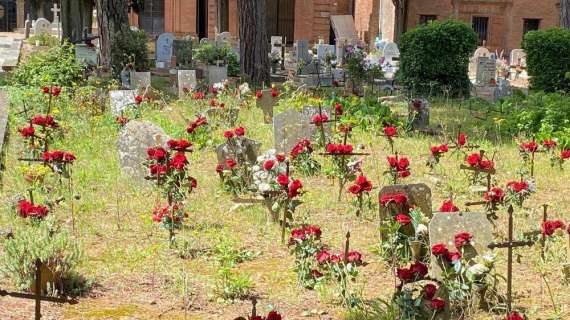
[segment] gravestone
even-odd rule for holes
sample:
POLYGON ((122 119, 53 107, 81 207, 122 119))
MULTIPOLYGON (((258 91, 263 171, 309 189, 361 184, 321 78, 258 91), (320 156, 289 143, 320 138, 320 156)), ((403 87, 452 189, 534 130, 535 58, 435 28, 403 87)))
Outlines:
POLYGON ((213 41, 208 38, 202 38, 202 40, 201 38, 199 42, 201 46, 203 44, 213 43, 211 42, 213 41))
POLYGON ((282 54, 283 38, 280 36, 271 36, 271 54, 277 54, 281 59, 283 58, 282 54))
POLYGON ((185 95, 185 91, 191 91, 195 88, 197 84, 196 75, 196 71, 194 70, 178 70, 178 90, 179 96, 180 98, 184 96, 185 95))
POLYGON ((0 88, 0 179, 2 170, 3 172, 4 156, 5 155, 4 148, 4 144, 6 141, 6 131, 8 124, 8 113, 9 103, 8 98, 5 92, 0 88))
POLYGON ((522 49, 513 49, 510 54, 510 65, 513 66, 519 66, 525 68, 526 66, 526 52, 522 49))
POLYGON ((136 90, 113 90, 109 92, 111 108, 111 112, 113 116, 120 116, 122 112, 130 106, 135 104, 136 90))
POLYGON ((470 79, 474 79, 476 77, 477 71, 477 58, 482 57, 490 57, 490 52, 487 48, 483 47, 479 47, 474 53, 470 59, 468 69, 468 74, 470 79))
POLYGON ((256 163, 259 154, 259 150, 261 146, 261 143, 254 140, 247 138, 243 137, 235 140, 237 142, 235 145, 227 142, 221 145, 216 148, 217 159, 219 164, 225 164, 226 160, 233 159, 239 162, 243 162, 244 161, 252 164, 256 163))
POLYGON ((151 73, 149 72, 141 72, 131 71, 130 74, 130 89, 140 89, 145 90, 149 87, 151 86, 151 73))
MULTIPOLYGON (((382 196, 399 193, 403 193, 407 195, 408 199, 408 204, 410 207, 414 206, 420 209, 426 217, 432 217, 432 193, 430 188, 425 184, 422 183, 418 184, 392 185, 383 187, 380 191, 379 198, 382 198, 382 196)), ((383 220, 390 216, 390 210, 380 205, 380 216, 383 220)), ((394 214, 401 213, 399 212, 394 214)))
POLYGON ((208 76, 208 81, 209 85, 213 85, 224 81, 228 78, 227 71, 227 65, 223 65, 219 66, 215 65, 209 65, 207 66, 208 76))
POLYGON ((142 164, 147 158, 147 149, 151 147, 161 146, 166 148, 167 141, 170 139, 161 128, 151 122, 145 121, 131 120, 120 130, 117 143, 118 155, 122 173, 143 182, 144 177, 148 175, 148 169, 142 164))
POLYGON ((192 64, 192 49, 193 47, 191 39, 184 39, 180 40, 173 40, 173 54, 176 58, 177 64, 182 68, 190 68, 192 64))
POLYGON ((309 53, 309 44, 308 40, 301 39, 303 40, 298 40, 296 43, 296 56, 297 62, 301 61, 305 62, 305 64, 309 62, 311 59, 311 57, 309 53))
POLYGON ((75 52, 76 60, 81 63, 84 63, 89 66, 97 66, 98 64, 98 55, 97 51, 94 47, 90 47, 84 44, 77 44, 75 47, 75 52))
POLYGON ((51 24, 47 19, 43 18, 39 18, 39 19, 35 21, 34 28, 34 35, 39 35, 45 33, 50 33, 51 24))
POLYGON ((273 110, 274 106, 276 103, 278 98, 276 97, 272 97, 271 92, 272 92, 271 88, 266 90, 262 90, 263 94, 261 98, 257 99, 257 106, 262 109, 264 118, 264 123, 266 124, 270 124, 272 123, 273 115, 273 110))
POLYGON ((323 61, 329 56, 334 58, 336 49, 334 45, 323 44, 319 44, 317 47, 317 58, 319 61, 323 61))
MULTIPOLYGON (((433 245, 441 243, 445 244, 450 251, 456 251, 454 240, 456 234, 462 232, 469 232, 473 237, 471 243, 472 247, 464 251, 464 257, 468 260, 491 251, 488 246, 493 240, 492 226, 488 219, 486 213, 476 212, 455 212, 453 213, 435 213, 430 222, 429 227, 430 249, 433 245)), ((439 279, 442 271, 437 258, 432 255, 431 260, 431 267, 432 277, 439 279)))
MULTIPOLYGON (((313 116, 319 113, 318 107, 305 106, 301 112, 299 112, 293 109, 289 109, 281 113, 274 116, 273 121, 274 143, 274 148, 279 152, 289 153, 294 146, 301 140, 307 138, 313 141, 319 129, 315 125, 311 123, 313 116)), ((331 131, 331 127, 330 123, 326 123, 324 126, 326 134, 329 135, 331 131)), ((322 112, 332 119, 332 114, 327 108, 323 108, 322 112)))
POLYGON ((59 26, 60 22, 59 18, 59 14, 61 11, 61 9, 59 9, 57 3, 54 3, 52 9, 49 10, 53 12, 53 23, 52 21, 53 26, 57 28, 59 26))
POLYGON ((162 33, 158 38, 156 42, 156 61, 161 62, 170 63, 172 57, 173 51, 173 43, 176 38, 172 33, 162 33))
POLYGON ((476 78, 476 84, 479 85, 485 85, 483 86, 494 85, 496 82, 496 61, 489 57, 477 57, 476 78))
POLYGON ((429 102, 425 99, 415 99, 411 101, 410 100, 408 108, 409 112, 409 117, 412 127, 412 129, 417 130, 424 130, 429 127, 430 111, 430 106, 429 102))
POLYGON ((389 64, 393 66, 397 64, 399 59, 400 53, 399 49, 396 43, 390 42, 385 44, 383 51, 384 61, 389 64))
POLYGON ((512 89, 511 89, 509 81, 505 79, 499 78, 497 81, 497 87, 495 91, 495 101, 512 95, 512 89))
POLYGON ((336 39, 336 43, 335 45, 336 51, 335 55, 338 62, 338 64, 342 64, 344 62, 344 58, 345 48, 348 44, 348 40, 345 38, 338 38, 336 39))

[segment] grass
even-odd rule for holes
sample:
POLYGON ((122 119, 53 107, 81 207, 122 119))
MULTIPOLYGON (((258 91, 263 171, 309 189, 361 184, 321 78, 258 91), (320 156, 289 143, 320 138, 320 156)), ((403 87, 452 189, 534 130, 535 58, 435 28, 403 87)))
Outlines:
MULTIPOLYGON (((111 115, 90 116, 78 105, 76 110, 62 109, 56 116, 64 122, 65 139, 56 146, 74 152, 79 160, 74 164, 73 193, 82 196, 75 203, 75 237, 83 246, 86 256, 80 267, 81 274, 95 281, 94 289, 76 305, 44 305, 45 310, 61 314, 66 319, 122 319, 126 317, 141 319, 231 319, 248 313, 251 307, 248 301, 221 302, 214 296, 220 257, 214 250, 221 234, 231 240, 231 250, 222 248, 232 261, 244 251, 260 252, 251 259, 234 263, 231 271, 251 277, 254 292, 260 296, 258 310, 263 311, 274 307, 289 319, 340 319, 345 310, 330 303, 334 298, 328 288, 310 291, 298 287, 293 269, 293 259, 280 241, 280 228, 271 223, 262 206, 247 206, 234 209, 229 196, 221 193, 215 173, 216 157, 213 151, 198 151, 191 155, 192 174, 198 181, 198 191, 189 197, 188 228, 180 232, 179 237, 192 240, 191 246, 204 252, 191 259, 180 259, 176 251, 168 248, 168 234, 151 222, 151 210, 157 203, 157 190, 121 176, 116 147, 118 130, 111 115)), ((298 208, 296 223, 303 217, 308 222, 322 226, 323 241, 339 251, 342 247, 345 233, 350 230, 352 248, 362 251, 368 265, 363 267, 359 283, 366 298, 390 297, 394 281, 388 266, 373 252, 378 242, 376 214, 369 214, 360 219, 350 214, 349 196, 344 194, 342 202, 336 202, 337 188, 332 180, 318 178, 302 178, 307 194, 303 195, 304 204, 298 208)), ((463 159, 458 155, 446 155, 433 174, 425 167, 430 145, 442 142, 439 138, 411 134, 397 139, 396 148, 411 159, 412 175, 406 183, 424 182, 432 188, 434 210, 453 191, 460 209, 466 201, 479 200, 480 196, 469 191, 467 178, 458 168, 463 159)), ((500 185, 516 177, 516 170, 520 163, 516 144, 508 137, 496 137, 488 130, 489 124, 475 119, 473 115, 482 113, 459 105, 457 101, 435 101, 433 105, 431 124, 441 124, 450 134, 460 126, 490 152, 496 151, 497 181, 500 185)), ((564 197, 569 192, 567 171, 551 168, 544 155, 538 155, 536 167, 538 192, 532 196, 523 210, 516 210, 515 228, 518 234, 539 228, 542 204, 547 203, 551 206, 552 217, 570 220, 570 202, 564 197)), ((547 291, 535 266, 539 251, 525 248, 516 250, 517 262, 514 266, 515 305, 526 309, 530 319, 554 317, 547 291)), ((23 193, 26 187, 19 169, 21 165, 16 159, 22 147, 22 141, 16 130, 24 120, 11 114, 11 139, 8 144, 4 186, 0 194, 0 228, 4 229, 15 223, 10 201, 16 194, 23 193)), ((364 171, 378 189, 388 181, 382 175, 389 146, 379 132, 358 132, 349 141, 354 144, 362 143, 371 155, 364 160, 364 171)), ((142 116, 162 126, 168 134, 175 136, 184 130, 185 123, 182 117, 191 119, 195 112, 191 103, 173 103, 160 110, 145 111, 142 116)), ((263 142, 263 151, 269 149, 272 138, 271 126, 262 124, 261 110, 253 108, 241 111, 238 124, 247 128, 247 136, 263 142)), ((569 317, 567 287, 561 284, 561 271, 558 262, 545 266, 555 299, 561 309, 561 319, 569 317)), ((65 203, 53 212, 62 225, 71 228, 70 203, 65 203)), ((498 272, 504 275, 506 267, 504 250, 499 250, 498 272)), ((505 212, 501 210, 498 231, 504 237, 506 229, 505 212)), ((501 319, 505 317, 479 312, 472 319, 501 319)), ((9 279, 0 279, 0 287, 10 286, 9 279)), ((400 106, 394 106, 395 111, 403 112, 400 106)), ((215 134, 222 135, 221 127, 215 134)))

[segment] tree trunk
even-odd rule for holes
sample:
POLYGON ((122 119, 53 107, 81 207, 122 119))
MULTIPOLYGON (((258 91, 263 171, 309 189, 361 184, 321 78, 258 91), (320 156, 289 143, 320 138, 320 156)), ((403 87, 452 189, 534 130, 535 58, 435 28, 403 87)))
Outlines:
POLYGON ((128 11, 128 0, 96 0, 97 17, 99 32, 99 38, 101 57, 100 61, 102 66, 107 70, 111 70, 111 50, 113 35, 115 34, 123 28, 129 28, 128 11))
POLYGON ((91 32, 92 20, 93 4, 93 0, 62 0, 61 5, 61 18, 63 33, 63 39, 65 39, 72 43, 78 43, 82 41, 85 32, 91 32))
POLYGON ((562 28, 570 28, 570 0, 561 0, 560 3, 561 19, 560 23, 562 28))
POLYGON ((394 38, 394 42, 398 42, 400 40, 401 36, 405 31, 406 26, 407 14, 407 0, 392 0, 395 7, 395 25, 394 38))
POLYGON ((265 4, 265 0, 238 0, 239 29, 240 47, 240 60, 241 72, 249 77, 254 84, 261 85, 262 83, 269 84, 270 80, 269 59, 269 44, 265 22, 265 17, 266 11, 265 4))

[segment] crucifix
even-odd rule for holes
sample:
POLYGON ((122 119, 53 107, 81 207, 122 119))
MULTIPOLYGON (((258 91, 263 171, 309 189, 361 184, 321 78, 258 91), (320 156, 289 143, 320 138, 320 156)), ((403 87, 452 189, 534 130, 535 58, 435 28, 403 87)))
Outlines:
POLYGON ((65 303, 74 304, 78 302, 73 299, 63 298, 44 296, 42 295, 41 270, 42 263, 40 259, 36 259, 35 266, 35 280, 34 284, 35 292, 32 294, 14 292, 10 292, 5 290, 0 289, 0 296, 9 296, 17 298, 28 299, 35 300, 35 320, 41 319, 41 301, 60 303, 65 303))
POLYGON ((534 241, 513 241, 514 226, 513 225, 513 208, 511 204, 508 209, 508 238, 506 242, 494 243, 489 244, 488 247, 489 249, 502 248, 507 248, 507 310, 507 314, 510 314, 512 307, 512 275, 513 253, 513 248, 521 247, 526 246, 532 246, 534 243, 534 241))
POLYGON ((52 11, 54 16, 52 24, 59 25, 59 12, 61 12, 61 11, 60 7, 59 9, 57 3, 54 3, 53 8, 49 10, 52 11))
POLYGON ((321 120, 314 122, 316 121, 311 121, 310 124, 312 124, 318 127, 319 128, 320 138, 323 145, 326 151, 326 146, 327 144, 325 131, 324 124, 329 123, 334 123, 338 121, 337 116, 335 111, 335 118, 333 119, 328 119, 327 113, 323 113, 322 107, 319 103, 318 112, 318 114, 321 118, 321 120), (322 116, 326 116, 328 120, 322 120, 322 116))

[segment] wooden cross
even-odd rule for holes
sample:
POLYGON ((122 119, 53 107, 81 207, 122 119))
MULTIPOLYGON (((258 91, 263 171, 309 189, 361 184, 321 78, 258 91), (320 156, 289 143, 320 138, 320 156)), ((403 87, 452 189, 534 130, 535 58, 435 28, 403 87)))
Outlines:
POLYGON ((78 302, 74 299, 51 297, 42 295, 41 280, 41 269, 42 263, 40 259, 36 259, 35 266, 35 294, 29 294, 25 293, 11 292, 0 289, 0 296, 8 296, 25 299, 35 300, 35 320, 41 319, 41 301, 60 303, 65 303, 74 304, 78 302))
POLYGON ((507 248, 507 314, 510 314, 512 307, 512 275, 513 253, 513 248, 533 245, 535 241, 513 241, 513 208, 511 204, 508 209, 508 239, 506 242, 494 243, 489 244, 488 247, 489 249, 502 248, 507 248))

